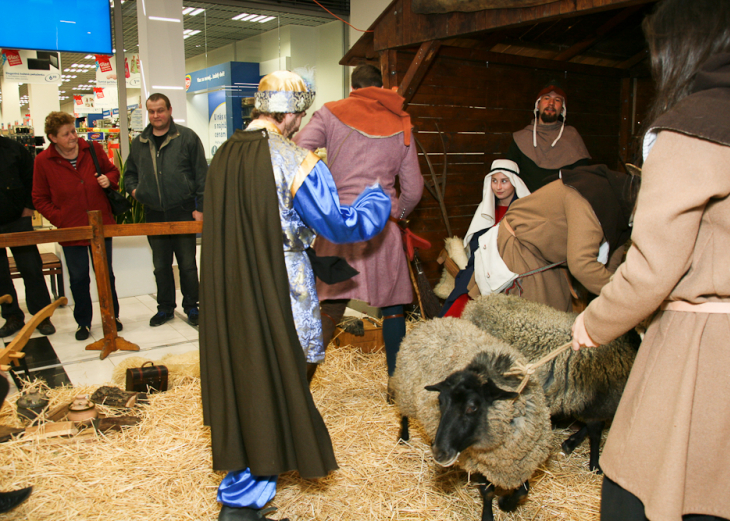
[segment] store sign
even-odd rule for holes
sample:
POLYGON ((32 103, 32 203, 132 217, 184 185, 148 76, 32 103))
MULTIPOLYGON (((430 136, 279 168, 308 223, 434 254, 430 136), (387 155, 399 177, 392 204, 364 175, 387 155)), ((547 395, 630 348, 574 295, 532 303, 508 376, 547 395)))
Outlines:
POLYGON ((134 130, 139 132, 143 131, 145 127, 144 122, 144 110, 140 108, 137 108, 132 111, 130 119, 130 127, 134 130))
POLYGON ((94 87, 94 105, 96 108, 107 109, 116 108, 118 105, 118 89, 115 87, 94 87))
POLYGON ((74 95, 74 112, 77 118, 84 114, 97 113, 101 113, 103 109, 94 107, 94 95, 74 95))
POLYGON ((210 117, 209 124, 209 144, 211 152, 210 156, 214 156, 218 148, 228 139, 227 126, 226 103, 224 102, 217 106, 210 117))
MULTIPOLYGON (((117 87, 117 80, 116 59, 114 56, 102 55, 96 55, 97 66, 96 73, 96 82, 97 87, 117 87)), ((125 61, 125 69, 124 73, 126 81, 127 88, 140 88, 141 83, 140 62, 139 53, 125 53, 124 57, 125 61)))
POLYGON ((206 90, 210 90, 226 86, 231 85, 231 66, 229 62, 223 64, 192 72, 184 78, 187 92, 196 92, 206 90), (188 86, 188 76, 190 77, 188 86))
POLYGON ((17 83, 48 84, 61 84, 61 70, 60 53, 56 52, 2 49, 2 68, 5 81, 17 83))

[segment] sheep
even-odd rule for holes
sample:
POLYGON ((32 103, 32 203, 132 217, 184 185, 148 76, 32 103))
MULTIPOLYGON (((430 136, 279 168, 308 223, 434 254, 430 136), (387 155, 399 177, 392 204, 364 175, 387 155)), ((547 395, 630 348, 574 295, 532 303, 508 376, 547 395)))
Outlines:
MULTIPOLYGON (((469 259, 466 253, 463 243, 463 239, 454 236, 444 239, 445 246, 444 248, 450 258, 461 271, 467 266, 469 259)), ((445 263, 444 265, 441 279, 433 289, 435 295, 442 299, 447 299, 455 287, 455 278, 448 270, 445 263)))
POLYGON ((456 462, 467 472, 481 474, 488 482, 479 488, 484 501, 482 521, 493 520, 492 500, 496 487, 516 492, 499 499, 499 507, 507 511, 514 510, 529 490, 528 479, 549 454, 551 430, 549 415, 542 390, 537 382, 530 382, 520 394, 514 392, 521 382, 521 378, 502 376, 517 362, 526 363, 525 359, 514 349, 463 320, 449 317, 420 323, 404 339, 400 348, 396 369, 391 381, 396 403, 403 417, 401 439, 408 440, 408 417, 417 418, 422 424, 428 439, 432 441, 432 452, 437 463, 447 467, 456 462))
MULTIPOLYGON (((588 435, 590 443, 589 469, 601 472, 598 464, 601 434, 606 422, 611 420, 615 413, 641 341, 636 331, 632 330, 611 342, 593 349, 569 350, 536 369, 536 377, 542 386, 551 415, 555 417, 574 417, 586 424, 561 445, 563 449, 569 455, 588 435)), ((578 314, 559 311, 549 306, 502 294, 480 296, 465 307, 462 318, 477 325, 480 329, 510 344, 531 361, 536 361, 572 339, 571 328, 578 314)))

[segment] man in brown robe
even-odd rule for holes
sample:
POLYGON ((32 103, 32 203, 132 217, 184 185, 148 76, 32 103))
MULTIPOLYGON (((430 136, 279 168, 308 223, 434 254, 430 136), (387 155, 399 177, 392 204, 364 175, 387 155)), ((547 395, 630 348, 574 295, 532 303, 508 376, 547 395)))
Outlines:
POLYGON ((535 119, 523 129, 513 134, 513 140, 505 156, 518 164, 521 177, 530 191, 534 192, 545 184, 545 180, 557 174, 562 168, 571 169, 589 164, 590 156, 582 139, 574 127, 565 125, 567 114, 567 95, 557 81, 550 81, 538 94, 534 109, 535 119))

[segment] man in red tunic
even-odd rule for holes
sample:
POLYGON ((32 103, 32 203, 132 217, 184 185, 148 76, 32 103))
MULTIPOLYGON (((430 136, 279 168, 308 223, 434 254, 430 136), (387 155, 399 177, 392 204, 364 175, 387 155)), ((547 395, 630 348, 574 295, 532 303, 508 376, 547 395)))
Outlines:
MULTIPOLYGON (((343 204, 350 204, 366 187, 378 182, 392 201, 392 218, 405 219, 421 199, 423 187, 415 143, 412 139, 410 116, 402 110, 403 98, 393 91, 383 89, 381 73, 376 67, 364 64, 355 68, 352 75, 352 92, 348 98, 326 104, 315 112, 309 124, 293 138, 299 146, 313 150, 323 147, 327 148, 327 160, 343 204), (400 197, 395 190, 396 177, 399 181, 400 197)), ((331 286, 317 280, 317 290, 321 304, 324 347, 328 344, 349 300, 358 299, 382 310, 383 328, 389 375, 393 372, 400 343, 405 333, 404 305, 412 302, 413 296, 407 262, 403 251, 399 228, 391 221, 378 236, 363 243, 336 245, 319 236, 314 247, 319 256, 342 256, 360 273, 349 280, 331 286)), ((307 370, 310 381, 317 367, 311 363, 307 370)))

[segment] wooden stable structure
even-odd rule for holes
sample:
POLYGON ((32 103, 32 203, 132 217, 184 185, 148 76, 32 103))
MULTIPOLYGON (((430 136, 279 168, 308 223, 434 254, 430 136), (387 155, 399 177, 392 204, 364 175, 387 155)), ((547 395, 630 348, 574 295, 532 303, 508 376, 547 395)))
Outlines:
POLYGON ((417 0, 394 0, 341 60, 341 65, 356 65, 364 60, 381 67, 386 88, 397 88, 404 99, 425 154, 419 150, 422 171, 429 189, 411 217, 410 229, 432 242, 432 249, 421 254, 429 281, 438 281, 442 269, 436 260, 446 237, 453 234, 463 237, 482 196, 483 180, 493 160, 504 157, 512 141, 512 133, 531 123, 536 95, 547 82, 557 79, 566 91, 567 124, 577 128, 595 162, 620 170, 635 160, 643 117, 654 91, 649 71, 647 47, 641 29, 641 22, 653 8, 656 0, 559 0, 532 7, 485 9, 480 11, 427 14, 416 13, 424 2, 417 0))

